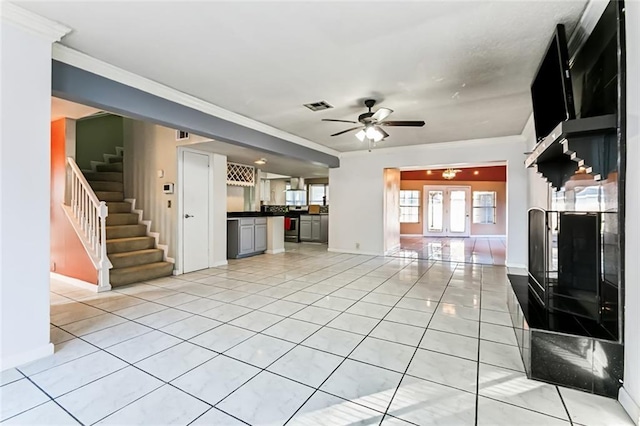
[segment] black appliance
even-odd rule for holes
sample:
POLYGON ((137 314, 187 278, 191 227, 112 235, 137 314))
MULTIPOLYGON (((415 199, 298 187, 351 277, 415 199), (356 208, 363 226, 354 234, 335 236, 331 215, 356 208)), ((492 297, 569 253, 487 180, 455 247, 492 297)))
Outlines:
POLYGON ((575 109, 565 30, 564 25, 558 24, 544 57, 538 68, 531 88, 536 137, 538 141, 546 137, 560 122, 570 119, 575 119, 575 109))

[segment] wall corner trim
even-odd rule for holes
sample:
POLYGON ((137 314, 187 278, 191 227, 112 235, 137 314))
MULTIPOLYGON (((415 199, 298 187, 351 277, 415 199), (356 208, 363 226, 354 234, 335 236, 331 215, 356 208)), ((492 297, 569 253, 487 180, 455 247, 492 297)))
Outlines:
POLYGON ((637 402, 633 400, 631 396, 625 388, 624 386, 620 388, 619 393, 618 399, 620 403, 635 424, 640 426, 640 407, 637 402))
POLYGON ((26 30, 35 35, 45 38, 51 43, 59 41, 66 35, 72 31, 72 29, 55 21, 50 20, 32 12, 24 9, 12 3, 3 1, 0 7, 0 17, 3 22, 7 22, 26 30))
POLYGON ((53 354, 54 352, 54 346, 51 342, 32 350, 13 355, 7 357, 3 357, 0 361, 0 371, 2 371, 30 363, 53 354))

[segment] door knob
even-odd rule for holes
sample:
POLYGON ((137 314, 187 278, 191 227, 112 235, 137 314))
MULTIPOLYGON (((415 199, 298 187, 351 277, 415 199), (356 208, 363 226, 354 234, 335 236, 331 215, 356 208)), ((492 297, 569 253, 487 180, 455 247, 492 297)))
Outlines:
POLYGON ((191 217, 195 217, 193 215, 185 214, 184 217, 186 219, 191 217))

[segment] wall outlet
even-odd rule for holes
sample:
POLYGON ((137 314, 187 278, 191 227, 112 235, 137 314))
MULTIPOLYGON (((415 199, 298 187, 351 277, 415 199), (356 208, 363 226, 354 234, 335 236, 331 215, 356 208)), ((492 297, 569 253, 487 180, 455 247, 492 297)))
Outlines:
POLYGON ((358 242, 356 242, 355 247, 356 249, 360 249, 360 243, 358 242))
POLYGON ((167 207, 170 208, 171 208, 171 200, 168 200, 167 203, 167 207))

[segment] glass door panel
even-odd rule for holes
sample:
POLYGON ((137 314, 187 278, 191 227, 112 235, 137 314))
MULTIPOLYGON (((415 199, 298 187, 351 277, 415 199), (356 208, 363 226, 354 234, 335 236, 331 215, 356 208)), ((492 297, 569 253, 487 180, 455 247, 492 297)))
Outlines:
POLYGON ((448 191, 449 195, 449 229, 451 233, 457 234, 466 233, 467 227, 467 205, 466 190, 462 189, 452 189, 448 191))
POLYGON ((423 219, 424 217, 423 232, 424 236, 450 236, 465 237, 470 235, 470 207, 471 202, 470 198, 471 192, 470 187, 458 186, 449 187, 441 186, 425 186, 423 191, 424 197, 423 219))
POLYGON ((444 207, 444 191, 440 190, 430 190, 428 193, 428 207, 427 228, 429 232, 434 232, 441 233, 444 229, 443 225, 444 207))

